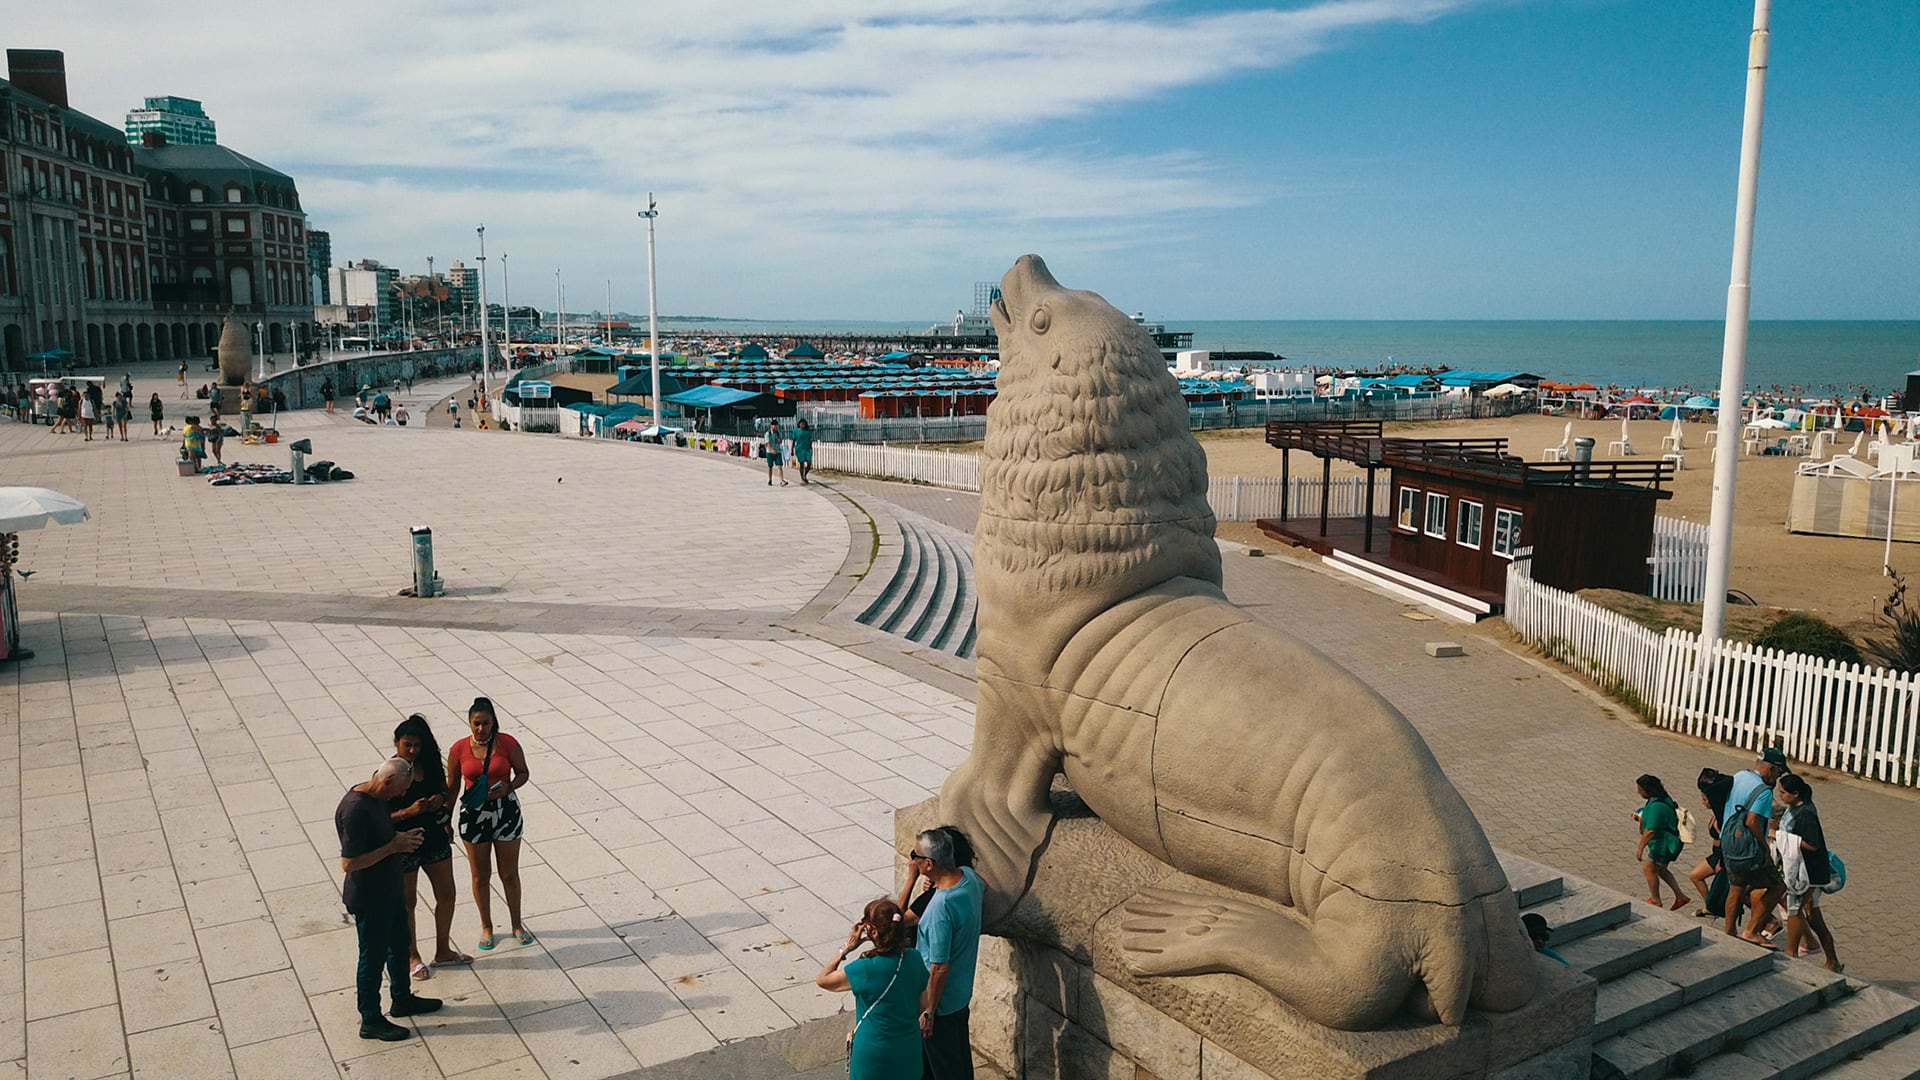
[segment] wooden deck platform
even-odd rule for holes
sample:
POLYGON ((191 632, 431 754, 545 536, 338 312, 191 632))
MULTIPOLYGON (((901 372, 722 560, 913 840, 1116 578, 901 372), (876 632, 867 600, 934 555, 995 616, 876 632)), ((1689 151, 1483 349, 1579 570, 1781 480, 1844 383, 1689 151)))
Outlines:
POLYGON ((1327 519, 1327 535, 1321 536, 1319 517, 1259 520, 1255 524, 1264 534, 1278 541, 1312 550, 1324 557, 1333 555, 1336 550, 1351 560, 1362 560, 1397 575, 1417 579, 1430 591, 1470 598, 1490 607, 1496 614, 1504 608, 1504 593, 1446 579, 1433 571, 1391 557, 1388 553, 1392 519, 1378 516, 1373 520, 1373 551, 1364 551, 1365 519, 1360 517, 1337 517, 1327 519))

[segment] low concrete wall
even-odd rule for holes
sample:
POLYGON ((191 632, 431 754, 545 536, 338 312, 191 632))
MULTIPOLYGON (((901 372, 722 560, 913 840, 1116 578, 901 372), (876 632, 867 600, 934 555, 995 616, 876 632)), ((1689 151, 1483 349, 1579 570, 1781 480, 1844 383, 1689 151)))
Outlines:
POLYGON ((389 385, 397 378, 421 379, 464 372, 480 360, 480 350, 476 347, 379 354, 355 354, 274 373, 261 383, 270 391, 277 388, 284 392, 290 409, 317 408, 323 405, 320 389, 323 382, 332 379, 339 403, 350 401, 361 385, 389 385))

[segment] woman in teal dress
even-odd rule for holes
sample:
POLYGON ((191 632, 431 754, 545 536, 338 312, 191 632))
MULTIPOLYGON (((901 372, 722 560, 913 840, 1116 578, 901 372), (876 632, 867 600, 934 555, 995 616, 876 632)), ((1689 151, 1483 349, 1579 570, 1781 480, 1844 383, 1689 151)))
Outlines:
POLYGON ((1647 902, 1661 907, 1660 883, 1667 883, 1674 895, 1671 910, 1678 911, 1690 902, 1670 869, 1670 865, 1684 847, 1678 832, 1678 814, 1676 805, 1659 778, 1649 774, 1640 776, 1636 782, 1637 794, 1647 802, 1634 816, 1641 831, 1636 855, 1650 891, 1647 902))
POLYGON ((793 451, 802 484, 808 486, 813 454, 813 434, 807 419, 799 419, 792 437, 793 451))
POLYGON ((900 908, 890 899, 882 898, 868 903, 859 922, 852 927, 844 947, 816 976, 816 985, 830 991, 852 991, 855 997, 855 1023, 850 1041, 849 1080, 895 1080, 920 1076, 922 1066, 922 1037, 917 1018, 920 998, 929 977, 926 966, 917 950, 906 946, 907 937, 900 908), (842 964, 864 941, 872 944, 859 959, 842 964))

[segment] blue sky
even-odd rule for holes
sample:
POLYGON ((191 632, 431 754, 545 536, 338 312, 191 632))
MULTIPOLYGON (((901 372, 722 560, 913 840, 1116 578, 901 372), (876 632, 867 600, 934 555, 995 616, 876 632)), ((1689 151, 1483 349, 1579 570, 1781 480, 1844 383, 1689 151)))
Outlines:
MULTIPOLYGON (((320 21, 274 4, 249 7, 243 23, 220 11, 86 0, 8 12, 5 46, 65 48, 74 105, 112 120, 150 93, 202 98, 227 144, 295 175, 313 226, 332 232, 336 261, 370 256, 411 271, 477 254, 473 226, 486 223, 489 255, 509 251, 516 301, 551 300, 559 268, 572 310, 600 307, 610 278, 616 308, 645 308, 644 232, 634 214, 652 189, 661 200, 659 283, 662 312, 773 318, 942 319, 1026 250, 1044 254, 1062 281, 1165 318, 1718 318, 1725 305, 1750 3, 1703 0, 1356 0, 1280 4, 990 0, 718 0, 646 11, 609 0, 535 6, 488 0, 431 19, 414 6, 343 0, 320 21)), ((1776 8, 1754 274, 1754 316, 1764 318, 1920 318, 1920 4, 1784 2, 1776 8)))

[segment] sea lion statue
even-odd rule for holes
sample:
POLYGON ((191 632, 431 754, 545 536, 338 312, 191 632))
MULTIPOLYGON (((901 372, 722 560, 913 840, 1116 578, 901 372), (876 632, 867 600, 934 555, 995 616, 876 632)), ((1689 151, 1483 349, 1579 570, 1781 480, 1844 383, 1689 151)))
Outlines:
POLYGON ((252 359, 251 340, 247 326, 232 314, 228 314, 224 320, 216 351, 217 362, 222 386, 240 387, 249 378, 252 359))
POLYGON ((1063 288, 1031 254, 1007 272, 992 313, 1002 360, 982 458, 982 503, 973 549, 978 588, 978 709, 971 754, 943 786, 940 811, 970 836, 988 891, 986 925, 1012 925, 1054 825, 1049 790, 1058 773, 1116 834, 1176 870, 1260 899, 1244 900, 1147 887, 1124 902, 1123 953, 1135 974, 1163 977, 1223 972, 1244 976, 1313 1021, 1341 1030, 1373 1030, 1402 1009, 1456 1026, 1471 1008, 1507 1012, 1532 997, 1535 961, 1506 878, 1481 828, 1417 732, 1387 700, 1303 640, 1258 623, 1225 599, 1203 452, 1189 431, 1188 409, 1155 344, 1137 324, 1094 293, 1063 288))

